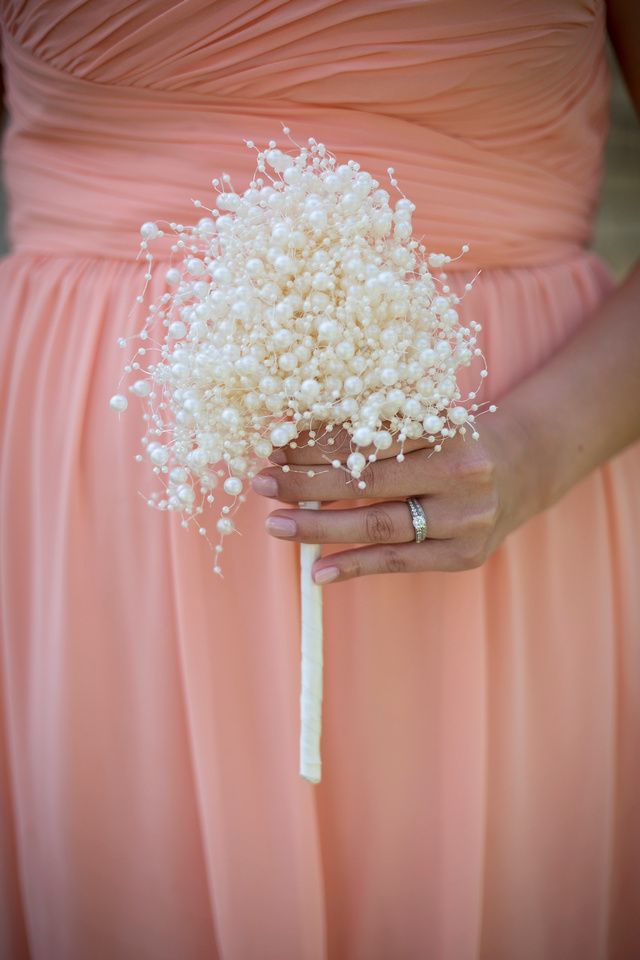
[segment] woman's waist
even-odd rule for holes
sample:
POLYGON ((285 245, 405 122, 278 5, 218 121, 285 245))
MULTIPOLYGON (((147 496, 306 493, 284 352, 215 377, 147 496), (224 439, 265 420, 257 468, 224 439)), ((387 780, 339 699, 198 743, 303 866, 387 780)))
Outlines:
MULTIPOLYGON (((275 115, 250 118, 217 116, 218 124, 212 131, 182 131, 179 139, 167 128, 167 139, 43 140, 10 128, 4 144, 4 163, 9 205, 8 229, 14 251, 83 253, 127 259, 138 256, 141 224, 150 220, 191 224, 204 214, 192 202, 198 199, 205 208, 215 207, 216 194, 211 179, 229 173, 235 190, 244 191, 256 175, 255 153, 245 148, 245 137, 264 147, 273 138, 286 149, 275 115)), ((413 232, 429 250, 457 256, 465 243, 470 252, 450 269, 542 264, 577 253, 590 242, 592 205, 577 196, 568 196, 554 179, 522 182, 493 168, 489 158, 471 168, 428 148, 428 131, 422 149, 385 142, 371 116, 354 118, 352 128, 311 112, 291 128, 300 143, 312 136, 326 145, 340 161, 355 160, 394 195, 394 188, 388 183, 387 167, 393 167, 400 191, 414 203, 413 232)))

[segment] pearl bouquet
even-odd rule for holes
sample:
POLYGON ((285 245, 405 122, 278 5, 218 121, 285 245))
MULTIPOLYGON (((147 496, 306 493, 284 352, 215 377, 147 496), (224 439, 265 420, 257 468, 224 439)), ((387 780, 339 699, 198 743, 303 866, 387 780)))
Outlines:
MULTIPOLYGON (((140 250, 147 262, 146 283, 136 302, 144 303, 153 258, 149 242, 169 237, 173 262, 165 275, 169 290, 149 306, 134 355, 123 371, 134 378, 127 391, 144 402, 146 431, 137 460, 148 459, 163 488, 147 497, 148 506, 181 514, 183 527, 193 525, 209 541, 201 516, 209 504, 218 504, 214 572, 220 575, 224 540, 236 530, 235 515, 246 498, 246 486, 275 448, 302 443, 319 446, 327 469, 344 471, 346 481, 366 490, 368 466, 397 441, 402 462, 404 441, 426 438, 437 453, 446 439, 469 429, 476 440, 475 404, 466 409, 455 373, 482 353, 476 344, 477 323, 461 324, 457 308, 460 298, 452 293, 442 272, 451 257, 431 251, 412 236, 413 203, 401 192, 389 167, 390 186, 401 195, 392 205, 390 193, 355 161, 340 163, 324 145, 312 138, 302 147, 283 129, 294 149, 284 150, 273 140, 263 150, 247 139, 246 146, 258 154, 255 175, 245 190, 237 193, 228 174, 211 181, 218 194, 213 209, 193 199, 208 214, 191 226, 161 221, 142 224, 140 250), (330 451, 345 430, 351 449, 344 462, 330 451)), ((300 775, 319 783, 322 682, 321 588, 312 583, 310 569, 320 547, 301 544, 302 664, 300 775)), ((117 412, 127 409, 127 396, 119 392, 109 402, 117 412)))

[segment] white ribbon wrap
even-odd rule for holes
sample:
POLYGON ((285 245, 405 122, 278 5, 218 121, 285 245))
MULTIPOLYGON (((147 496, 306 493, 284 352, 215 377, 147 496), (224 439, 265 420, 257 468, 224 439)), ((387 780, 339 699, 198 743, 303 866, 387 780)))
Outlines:
MULTIPOLYGON (((311 574, 312 565, 320 555, 320 545, 300 543, 301 589, 301 692, 300 699, 301 719, 300 742, 300 776, 314 784, 320 783, 321 776, 320 739, 321 734, 323 683, 323 638, 322 615, 322 588, 314 583, 311 574)), ((321 505, 318 501, 305 501, 299 503, 300 508, 319 509, 321 505)))

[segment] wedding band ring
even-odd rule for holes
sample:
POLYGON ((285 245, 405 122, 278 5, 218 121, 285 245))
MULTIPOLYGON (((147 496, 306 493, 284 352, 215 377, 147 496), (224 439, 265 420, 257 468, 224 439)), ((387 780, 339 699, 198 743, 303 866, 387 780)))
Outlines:
POLYGON ((424 511, 418 500, 414 498, 408 498, 407 502, 411 515, 411 519, 415 534, 415 542, 420 543, 426 539, 427 531, 427 519, 424 511))

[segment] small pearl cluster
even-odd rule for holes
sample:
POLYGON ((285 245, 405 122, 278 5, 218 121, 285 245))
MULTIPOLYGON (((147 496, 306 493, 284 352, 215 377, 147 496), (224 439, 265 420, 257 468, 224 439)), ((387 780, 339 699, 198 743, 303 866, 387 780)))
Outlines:
MULTIPOLYGON (((463 404, 455 373, 482 353, 475 343, 480 324, 461 325, 456 307, 461 300, 451 292, 442 269, 452 258, 428 250, 411 236, 414 205, 399 189, 391 167, 387 170, 392 188, 402 195, 395 202, 379 182, 356 162, 339 163, 323 144, 311 138, 303 148, 283 129, 298 152, 286 152, 272 140, 264 150, 245 140, 257 154, 257 169, 247 189, 236 193, 227 173, 212 182, 218 194, 213 210, 194 200, 209 213, 194 226, 169 224, 176 240, 166 280, 170 290, 149 308, 135 356, 123 371, 134 378, 128 392, 144 401, 147 432, 141 443, 154 471, 164 480, 164 490, 149 497, 149 506, 182 513, 184 527, 194 521, 203 537, 208 535, 198 516, 222 489, 229 499, 218 515, 217 574, 223 537, 234 531, 233 513, 245 499, 245 485, 276 447, 295 446, 300 433, 308 432, 308 445, 334 445, 341 430, 348 431, 351 451, 344 462, 323 453, 327 468, 341 468, 364 490, 367 466, 396 440, 400 443, 399 462, 404 440, 426 437, 439 452, 443 440, 470 427, 476 440, 475 415, 463 404)), ((141 251, 146 252, 148 285, 152 258, 148 243, 168 234, 151 221, 142 225, 141 251)), ((119 393, 109 401, 118 413, 127 408, 127 397, 119 393)))

